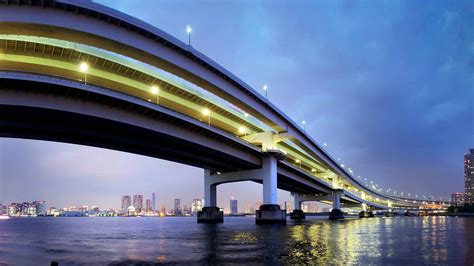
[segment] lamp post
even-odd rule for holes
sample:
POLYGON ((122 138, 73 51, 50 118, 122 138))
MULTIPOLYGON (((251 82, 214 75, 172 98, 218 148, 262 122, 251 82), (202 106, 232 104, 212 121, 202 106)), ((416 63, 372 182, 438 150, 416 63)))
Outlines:
POLYGON ((263 89, 265 92, 265 98, 269 99, 268 98, 268 85, 266 84, 263 85, 263 89))
POLYGON ((247 133, 247 129, 245 127, 241 126, 239 129, 239 133, 242 134, 244 134, 245 137, 247 133))
POLYGON ((191 45, 191 37, 192 29, 190 25, 187 25, 186 30, 186 31, 188 34, 188 45, 191 45))
POLYGON ((156 104, 159 105, 159 91, 160 91, 159 87, 155 86, 152 86, 151 89, 150 88, 152 94, 156 95, 156 104))
POLYGON ((304 120, 301 122, 302 124, 304 132, 305 130, 306 121, 304 120))
POLYGON ((79 67, 80 72, 84 73, 84 82, 86 85, 87 81, 87 72, 89 68, 88 64, 86 62, 82 62, 79 67))
POLYGON ((208 116, 208 124, 210 127, 211 123, 211 117, 210 110, 206 108, 204 109, 203 109, 202 113, 204 116, 208 116))
POLYGON ((296 159, 295 162, 300 165, 299 166, 301 169, 301 161, 298 159, 296 159))

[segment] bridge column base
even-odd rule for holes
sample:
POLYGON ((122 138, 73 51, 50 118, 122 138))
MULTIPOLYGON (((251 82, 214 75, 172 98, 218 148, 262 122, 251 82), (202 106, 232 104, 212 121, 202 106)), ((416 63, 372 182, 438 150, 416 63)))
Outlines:
POLYGON ((279 205, 277 204, 265 204, 260 206, 259 210, 256 211, 256 224, 267 224, 286 223, 286 212, 285 210, 281 210, 279 205))
POLYGON ((302 210, 297 209, 293 210, 290 214, 290 219, 294 219, 299 220, 305 219, 305 214, 302 210))
POLYGON ((344 219, 344 217, 343 212, 339 209, 332 209, 332 210, 329 214, 329 220, 335 220, 344 219))
POLYGON ((202 211, 197 212, 197 222, 200 223, 223 223, 223 211, 222 211, 217 207, 203 207, 202 211))
POLYGON ((361 211, 359 214, 359 218, 368 218, 375 217, 372 211, 361 211))

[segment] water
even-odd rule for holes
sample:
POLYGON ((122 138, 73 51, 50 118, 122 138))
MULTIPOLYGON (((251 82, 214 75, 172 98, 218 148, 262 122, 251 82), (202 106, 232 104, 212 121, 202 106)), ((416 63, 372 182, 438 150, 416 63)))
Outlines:
POLYGON ((359 219, 340 221, 331 221, 313 218, 302 222, 288 221, 288 225, 256 225, 253 217, 226 217, 224 224, 213 225, 197 224, 195 218, 125 218, 121 217, 109 218, 19 218, 0 221, 0 264, 25 265, 47 265, 53 260, 63 264, 109 264, 116 265, 140 263, 145 264, 165 263, 180 264, 238 263, 285 264, 305 263, 322 264, 441 264, 474 265, 474 218, 438 217, 404 217, 359 219))

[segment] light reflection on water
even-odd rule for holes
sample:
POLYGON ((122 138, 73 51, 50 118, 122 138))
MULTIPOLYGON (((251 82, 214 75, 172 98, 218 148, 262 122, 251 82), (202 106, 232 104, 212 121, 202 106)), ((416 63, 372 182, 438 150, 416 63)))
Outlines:
POLYGON ((358 219, 339 221, 312 218, 301 222, 288 221, 288 225, 255 225, 254 218, 238 217, 228 217, 223 224, 215 225, 197 224, 194 218, 28 218, 12 219, 0 221, 0 264, 11 264, 28 265, 49 264, 53 259, 61 264, 80 263, 113 264, 197 263, 202 264, 231 262, 237 263, 286 264, 468 264, 474 264, 474 218, 434 217, 405 217, 358 219))

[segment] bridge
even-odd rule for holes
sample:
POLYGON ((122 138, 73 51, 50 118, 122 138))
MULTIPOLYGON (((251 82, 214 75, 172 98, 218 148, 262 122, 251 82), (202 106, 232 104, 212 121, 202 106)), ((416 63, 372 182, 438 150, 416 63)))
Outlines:
POLYGON ((216 203, 216 185, 249 180, 263 184, 263 204, 255 215, 258 223, 286 221, 286 215, 278 204, 277 188, 292 192, 295 199, 293 218, 302 218, 301 203, 305 201, 318 201, 332 204, 331 219, 343 218, 342 208, 401 210, 425 208, 429 205, 444 206, 446 202, 425 199, 396 197, 369 185, 354 176, 296 123, 264 97, 237 77, 189 45, 142 21, 96 3, 61 0, 0 0, 0 136, 55 141, 93 146, 140 154, 203 168, 205 206, 198 218, 198 222, 222 222, 223 216, 216 203))

